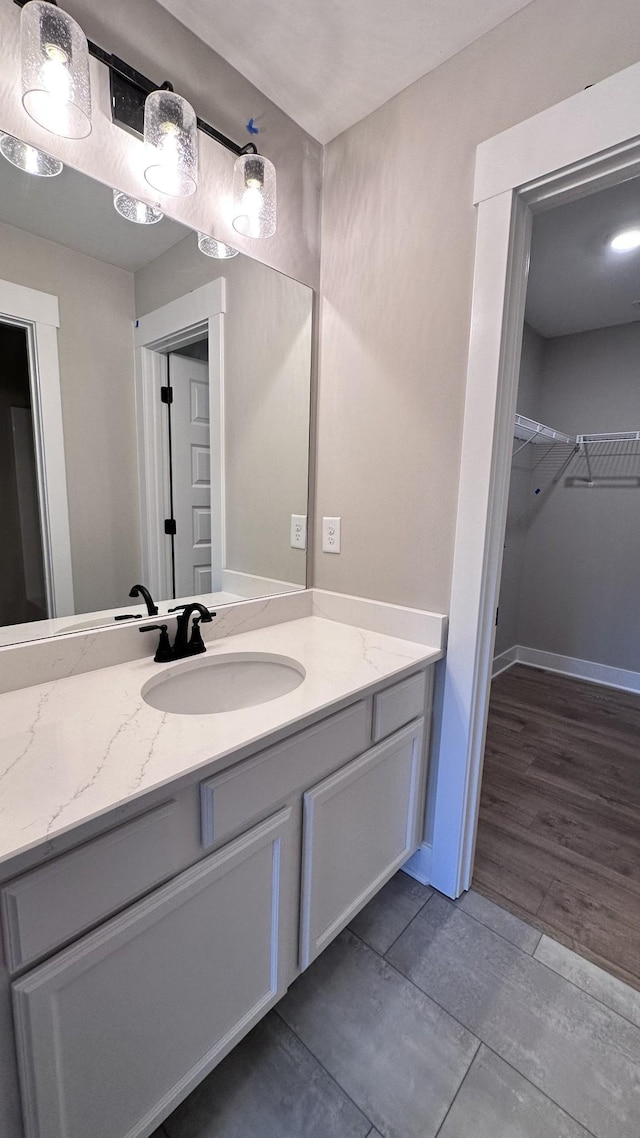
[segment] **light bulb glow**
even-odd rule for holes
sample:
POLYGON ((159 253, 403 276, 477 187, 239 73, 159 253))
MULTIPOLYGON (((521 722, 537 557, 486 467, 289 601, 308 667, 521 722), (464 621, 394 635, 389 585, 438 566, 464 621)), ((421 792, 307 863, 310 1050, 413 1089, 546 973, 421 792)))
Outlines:
POLYGON ((234 168, 233 190, 234 202, 234 214, 232 222, 234 229, 245 236, 252 238, 268 238, 276 232, 276 175, 274 165, 261 155, 245 154, 237 159, 234 168))
POLYGON ((29 174, 42 177, 51 177, 59 175, 63 169, 63 163, 58 159, 10 135, 0 134, 0 152, 11 164, 29 174))
POLYGON ((197 187, 197 165, 198 153, 197 122, 195 111, 185 99, 171 91, 159 90, 148 95, 145 103, 144 134, 146 149, 146 166, 144 174, 146 181, 159 192, 173 196, 186 196, 194 193, 197 187))
POLYGON ((640 228, 630 228, 615 235, 610 242, 610 248, 616 252, 629 252, 634 250, 640 248, 640 228))
POLYGON ((26 111, 40 126, 63 137, 85 138, 91 131, 91 99, 87 40, 78 24, 66 13, 46 0, 30 0, 22 9, 21 22, 22 101, 26 111))
POLYGON ((157 223, 163 219, 164 213, 156 206, 152 206, 114 188, 113 193, 114 207, 119 214, 127 220, 137 224, 149 225, 157 223))
POLYGON ((218 259, 228 259, 237 255, 239 251, 225 243, 221 242, 215 238, 198 231, 198 248, 204 255, 218 259))

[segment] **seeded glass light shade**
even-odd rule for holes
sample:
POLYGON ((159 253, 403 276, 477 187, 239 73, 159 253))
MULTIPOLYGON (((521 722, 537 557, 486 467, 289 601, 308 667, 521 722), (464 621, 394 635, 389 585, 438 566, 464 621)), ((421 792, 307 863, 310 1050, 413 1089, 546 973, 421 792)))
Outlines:
POLYGON ((237 159, 234 166, 233 187, 234 215, 232 224, 237 231, 245 236, 253 238, 269 238, 276 232, 276 171, 272 163, 265 157, 253 154, 244 154, 237 159))
POLYGON ((145 101, 144 126, 144 140, 147 147, 147 166, 145 172, 146 181, 159 192, 173 196, 187 196, 195 192, 197 185, 198 146, 196 113, 184 98, 170 91, 158 90, 150 94, 145 101))
POLYGON ((148 204, 128 195, 121 191, 114 189, 113 194, 114 207, 119 214, 128 220, 137 224, 148 225, 157 223, 163 219, 164 214, 159 208, 148 204))
POLYGON ((198 232, 198 247, 201 252, 207 256, 219 259, 228 259, 238 255, 238 250, 214 238, 203 233, 198 232))
POLYGON ((18 168, 30 174, 43 177, 52 177, 60 174, 63 169, 63 163, 58 159, 10 135, 0 133, 0 153, 11 163, 18 168))
POLYGON ((26 111, 34 121, 53 133, 66 138, 84 138, 91 133, 91 97, 87 40, 81 28, 72 17, 47 0, 31 0, 22 8, 21 29, 22 101, 26 111))

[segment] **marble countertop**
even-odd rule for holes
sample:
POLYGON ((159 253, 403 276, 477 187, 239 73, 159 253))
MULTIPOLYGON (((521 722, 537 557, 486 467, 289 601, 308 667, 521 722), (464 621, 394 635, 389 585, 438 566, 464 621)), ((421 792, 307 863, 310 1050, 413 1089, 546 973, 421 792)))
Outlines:
POLYGON ((208 642, 207 659, 237 652, 268 652, 292 657, 304 667, 307 676, 298 688, 270 702, 236 711, 205 715, 179 715, 158 711, 143 702, 141 691, 146 682, 176 664, 158 665, 149 657, 0 695, 0 863, 152 790, 224 758, 230 754, 387 679, 440 659, 442 650, 313 616, 208 642))

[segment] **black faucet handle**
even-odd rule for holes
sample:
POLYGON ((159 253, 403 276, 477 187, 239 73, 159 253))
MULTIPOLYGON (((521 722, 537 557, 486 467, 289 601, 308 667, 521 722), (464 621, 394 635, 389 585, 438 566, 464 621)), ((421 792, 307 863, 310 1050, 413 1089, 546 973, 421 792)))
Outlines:
POLYGON ((160 635, 158 645, 154 659, 155 662, 168 662, 173 659, 173 651, 171 647, 166 624, 153 624, 140 627, 139 632, 159 631, 160 635))
POLYGON ((187 604, 181 604, 167 609, 168 614, 172 614, 178 612, 182 612, 187 606, 187 604))
POLYGON ((189 646, 190 654, 200 653, 206 651, 206 647, 203 641, 200 628, 200 616, 195 615, 193 618, 191 635, 189 641, 189 646))

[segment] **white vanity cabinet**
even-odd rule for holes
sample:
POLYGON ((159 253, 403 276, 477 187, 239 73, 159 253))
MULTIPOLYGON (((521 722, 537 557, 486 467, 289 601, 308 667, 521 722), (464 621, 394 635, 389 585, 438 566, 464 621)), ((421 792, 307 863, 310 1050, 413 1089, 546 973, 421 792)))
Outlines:
MULTIPOLYGON (((147 813, 27 872, 2 886, 3 937, 14 978, 11 986, 25 1138, 146 1138, 284 993, 289 985, 417 848, 421 840, 433 670, 429 667, 357 701, 245 759, 178 791, 173 805, 150 802, 147 813), (48 888, 56 892, 55 919, 40 928, 37 914, 48 888), (103 880, 113 859, 120 884, 103 880)), ((18 1130, 5 1138, 23 1138, 18 1130)))
POLYGON ((14 1007, 19 1044, 26 1133, 31 1138, 128 1138, 150 1133, 167 1113, 165 1107, 183 1098, 285 991, 280 960, 283 947, 296 929, 284 927, 286 890, 282 879, 291 863, 291 809, 284 810, 195 866, 13 984, 14 1007))
POLYGON ((420 719, 306 792, 304 799, 303 845, 300 945, 300 965, 305 969, 415 850, 420 839, 423 774, 423 720, 420 719))

